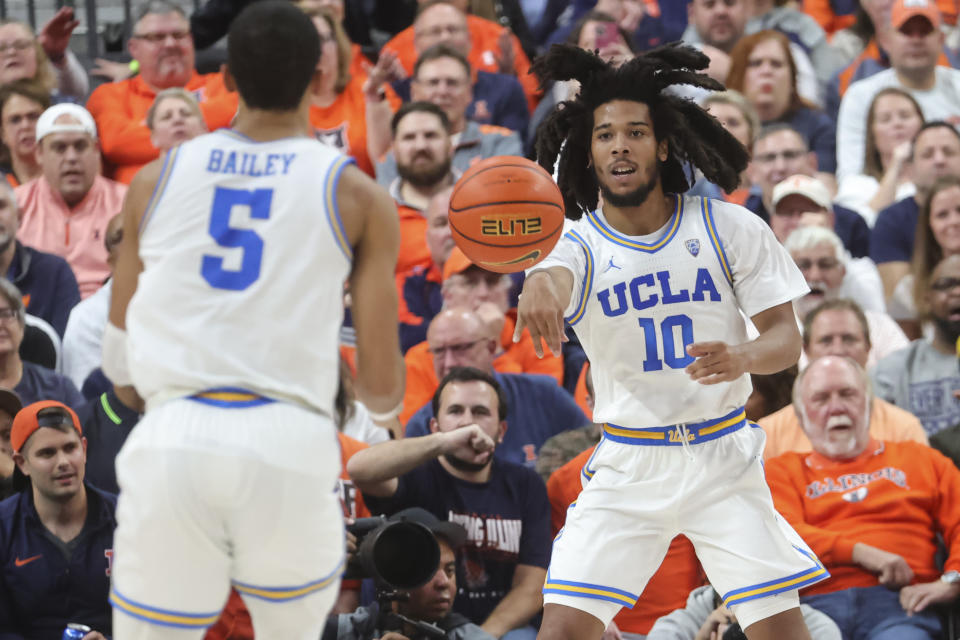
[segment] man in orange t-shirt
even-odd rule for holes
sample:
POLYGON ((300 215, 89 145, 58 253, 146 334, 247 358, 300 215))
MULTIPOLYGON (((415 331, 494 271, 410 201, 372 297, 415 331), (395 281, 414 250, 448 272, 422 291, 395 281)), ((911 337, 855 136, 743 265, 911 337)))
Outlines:
POLYGON ((238 104, 237 93, 228 91, 220 74, 198 75, 194 69, 195 55, 189 22, 182 9, 176 4, 164 2, 149 2, 136 21, 128 45, 130 53, 139 64, 139 75, 123 81, 103 84, 92 93, 87 103, 87 108, 96 121, 104 157, 111 167, 107 175, 127 185, 141 167, 159 156, 159 151, 152 145, 145 117, 158 92, 169 87, 180 87, 192 93, 199 103, 209 131, 227 126, 236 112, 238 104))
MULTIPOLYGON (((235 590, 231 590, 229 598, 219 619, 206 633, 203 640, 252 640, 254 636, 251 619, 242 599, 235 590)), ((356 453, 369 445, 338 432, 337 436, 341 450, 341 473, 338 485, 345 518, 352 520, 371 516, 363 501, 362 494, 357 489, 346 470, 347 461, 356 453)), ((360 581, 344 581, 341 585, 341 593, 332 613, 348 613, 355 609, 359 601, 360 581)))
MULTIPOLYGON (((657 619, 685 606, 690 591, 704 583, 704 577, 692 544, 686 537, 681 535, 673 539, 663 561, 632 609, 623 608, 611 624, 621 632, 636 634, 646 634, 657 619)), ((574 502, 582 489, 581 471, 597 446, 593 446, 579 454, 552 474, 546 484, 551 510, 551 523, 554 536, 564 527, 568 506, 574 502)))
POLYGON ((931 605, 955 602, 960 593, 960 472, 950 460, 932 448, 913 442, 890 442, 872 438, 867 417, 870 395, 867 375, 854 359, 827 355, 811 363, 800 375, 794 385, 803 427, 813 446, 812 453, 788 453, 766 461, 765 470, 776 507, 831 573, 831 577, 802 591, 802 601, 829 615, 839 626, 845 638, 939 638, 940 622, 931 605), (938 534, 942 535, 948 552, 942 572, 935 561, 938 534))
MULTIPOLYGON (((850 357, 865 369, 871 346, 867 318, 858 305, 850 300, 841 299, 825 302, 811 311, 804 322, 803 341, 804 352, 810 361, 829 355, 850 357)), ((873 397, 869 419, 870 435, 879 440, 896 441, 914 441, 924 445, 928 443, 926 434, 920 422, 916 416, 880 398, 873 397)), ((813 450, 810 440, 802 428, 794 404, 790 405, 759 420, 758 424, 763 428, 767 436, 764 454, 765 459, 791 451, 806 453, 813 450)))
POLYGON ((396 158, 398 175, 387 189, 396 202, 400 221, 400 249, 395 272, 401 275, 419 264, 427 268, 432 261, 425 239, 427 224, 424 212, 431 197, 457 182, 451 167, 453 152, 450 136, 450 123, 444 111, 430 102, 412 102, 402 105, 394 115, 391 125, 393 140, 393 152, 396 158))
POLYGON ((413 25, 398 33, 382 47, 381 51, 395 52, 408 74, 412 74, 419 53, 436 44, 445 43, 463 50, 473 70, 515 75, 523 88, 531 112, 535 109, 541 95, 536 76, 530 73, 530 61, 524 52, 518 39, 503 26, 480 17, 466 14, 466 3, 447 0, 421 0, 418 15, 413 25))

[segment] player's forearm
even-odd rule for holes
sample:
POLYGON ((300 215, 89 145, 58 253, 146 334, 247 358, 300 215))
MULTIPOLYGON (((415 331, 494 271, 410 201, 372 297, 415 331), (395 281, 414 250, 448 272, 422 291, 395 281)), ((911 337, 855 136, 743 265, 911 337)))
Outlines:
POLYGON ((350 459, 347 465, 348 474, 361 491, 376 494, 379 486, 386 481, 393 480, 430 460, 437 458, 442 452, 443 433, 436 433, 425 436, 384 442, 358 452, 350 459))
POLYGON ((517 585, 505 596, 481 626, 484 630, 498 639, 511 630, 526 625, 539 612, 543 604, 542 596, 539 587, 532 587, 528 585, 517 585))

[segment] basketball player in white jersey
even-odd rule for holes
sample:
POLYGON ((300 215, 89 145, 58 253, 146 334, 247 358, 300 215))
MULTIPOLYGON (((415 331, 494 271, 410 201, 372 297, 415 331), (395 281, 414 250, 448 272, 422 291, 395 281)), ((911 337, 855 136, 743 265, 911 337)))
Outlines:
POLYGON ((672 84, 685 83, 712 89, 723 88, 695 71, 706 67, 707 57, 687 47, 667 46, 614 68, 593 54, 559 45, 536 64, 543 80, 579 80, 581 93, 548 116, 536 139, 539 162, 551 172, 559 156, 558 180, 572 224, 551 254, 527 275, 519 307, 518 334, 526 325, 539 348, 541 336, 554 353, 560 353, 564 319, 574 328, 590 360, 595 391, 594 421, 602 424, 603 438, 583 470, 584 490, 569 511, 565 527, 557 537, 544 589, 545 609, 540 639, 597 639, 622 605, 632 607, 662 560, 672 538, 683 532, 693 543, 707 575, 752 640, 810 640, 798 608, 798 588, 826 578, 827 572, 802 540, 775 511, 762 471, 763 431, 747 422, 743 407, 751 389, 748 373, 771 374, 797 362, 801 343, 790 302, 807 291, 803 278, 762 220, 739 206, 682 195, 688 186, 681 161, 689 161, 720 186, 732 191, 747 160, 746 151, 713 119, 693 103, 663 92, 672 84), (761 335, 749 342, 741 311, 750 317, 761 335))
POLYGON ((316 71, 322 47, 312 22, 290 3, 268 0, 250 5, 232 24, 229 35, 227 83, 239 89, 240 103, 234 126, 186 142, 140 172, 132 182, 124 207, 125 233, 116 275, 104 356, 107 375, 117 384, 132 383, 146 402, 147 412, 117 458, 117 476, 121 488, 113 563, 114 636, 120 639, 199 638, 217 618, 232 586, 244 597, 257 638, 316 640, 337 593, 344 554, 344 532, 337 492, 340 456, 333 419, 344 282, 349 279, 358 353, 358 394, 374 414, 396 416, 403 393, 403 369, 396 328, 397 300, 393 277, 399 242, 397 214, 391 199, 346 158, 308 135, 309 85, 321 81, 316 71))

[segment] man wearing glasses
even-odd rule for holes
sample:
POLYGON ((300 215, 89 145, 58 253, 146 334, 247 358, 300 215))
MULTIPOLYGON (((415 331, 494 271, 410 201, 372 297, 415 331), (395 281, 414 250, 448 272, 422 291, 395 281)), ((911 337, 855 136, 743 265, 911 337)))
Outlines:
POLYGON ((960 423, 960 401, 957 397, 957 391, 960 387, 960 375, 958 371, 956 346, 960 333, 960 256, 953 255, 944 259, 933 270, 927 290, 923 292, 923 308, 919 309, 921 319, 929 321, 933 328, 932 339, 915 340, 906 348, 891 354, 878 363, 872 374, 875 392, 877 396, 913 413, 921 422, 928 436, 960 423))
MULTIPOLYGON (((810 151, 800 133, 789 125, 780 123, 767 126, 759 134, 753 144, 751 165, 749 170, 752 182, 751 193, 744 206, 762 218, 773 226, 772 215, 774 209, 772 201, 774 187, 788 177, 798 174, 832 181, 832 175, 818 173, 816 155, 810 151)), ((835 218, 833 228, 853 257, 865 257, 869 252, 870 231, 864 219, 854 211, 834 204, 833 211, 835 218)), ((778 236, 782 243, 785 239, 778 236)))
POLYGON ((237 110, 237 94, 227 90, 219 73, 200 75, 195 70, 195 52, 187 16, 179 6, 166 0, 149 0, 140 9, 128 44, 129 52, 139 64, 139 75, 123 81, 103 84, 92 93, 86 106, 94 117, 100 134, 104 157, 113 167, 112 178, 127 184, 142 166, 160 155, 150 140, 150 132, 145 123, 146 114, 157 93, 165 88, 180 87, 193 93, 199 103, 209 130, 227 126, 237 110))

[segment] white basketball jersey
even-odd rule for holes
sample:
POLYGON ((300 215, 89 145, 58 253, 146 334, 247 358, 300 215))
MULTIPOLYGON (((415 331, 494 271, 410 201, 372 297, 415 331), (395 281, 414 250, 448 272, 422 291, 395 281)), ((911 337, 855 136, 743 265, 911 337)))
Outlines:
POLYGON ((565 314, 590 360, 595 396, 594 421, 627 426, 665 426, 711 419, 743 406, 752 390, 748 374, 732 382, 706 385, 692 381, 684 369, 695 360, 685 350, 693 342, 722 341, 732 346, 748 341, 743 312, 750 316, 804 294, 807 286, 798 269, 764 222, 744 208, 718 201, 689 196, 677 196, 674 212, 666 226, 650 236, 630 237, 615 231, 598 209, 567 225, 566 232, 550 255, 535 268, 563 266, 574 272, 574 292, 565 314))
POLYGON ((331 414, 338 378, 338 335, 343 315, 343 285, 351 267, 352 250, 341 223, 335 197, 341 171, 352 160, 308 137, 256 142, 230 130, 220 130, 185 143, 167 154, 161 175, 140 227, 140 256, 145 267, 127 313, 128 361, 136 389, 150 403, 213 389, 241 389, 272 398, 289 400, 331 414))

